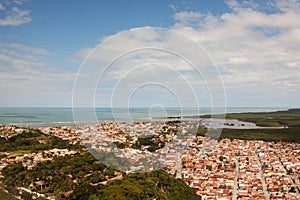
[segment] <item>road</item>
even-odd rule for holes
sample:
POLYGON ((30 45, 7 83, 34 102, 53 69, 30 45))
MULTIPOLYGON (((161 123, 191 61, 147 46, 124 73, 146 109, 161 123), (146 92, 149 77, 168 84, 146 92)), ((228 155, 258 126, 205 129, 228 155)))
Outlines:
POLYGON ((268 191, 267 190, 267 186, 265 181, 265 177, 264 175, 262 166, 261 161, 259 157, 258 152, 256 152, 256 156, 257 158, 260 171, 260 173, 259 171, 261 177, 263 188, 264 193, 266 198, 266 200, 270 200, 270 195, 268 191))
POLYGON ((238 183, 239 167, 239 162, 237 158, 236 162, 235 175, 234 183, 234 187, 232 193, 232 200, 237 200, 238 194, 238 183))

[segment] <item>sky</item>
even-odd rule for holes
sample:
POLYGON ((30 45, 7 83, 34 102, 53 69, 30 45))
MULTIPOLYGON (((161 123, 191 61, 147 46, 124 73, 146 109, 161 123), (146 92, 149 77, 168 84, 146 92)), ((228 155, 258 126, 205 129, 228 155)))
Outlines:
POLYGON ((87 1, 79 0, 72 1, 50 0, 0 0, 0 106, 48 107, 93 106, 105 107, 144 106, 156 107, 173 106, 183 106, 187 107, 200 106, 287 107, 300 107, 300 0, 237 1, 233 0, 197 0, 185 1, 169 0, 163 1, 141 0, 124 1, 120 0, 104 1, 91 0, 87 1))

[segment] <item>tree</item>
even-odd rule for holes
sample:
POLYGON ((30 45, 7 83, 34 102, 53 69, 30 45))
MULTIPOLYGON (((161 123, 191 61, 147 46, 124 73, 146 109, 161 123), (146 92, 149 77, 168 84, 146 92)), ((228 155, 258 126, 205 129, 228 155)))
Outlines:
POLYGON ((159 199, 163 200, 170 199, 175 200, 188 199, 190 200, 199 199, 199 197, 196 193, 195 190, 186 185, 181 179, 176 179, 168 174, 164 172, 160 171, 152 171, 152 172, 136 174, 128 174, 121 180, 109 182, 107 187, 105 187, 99 191, 98 197, 102 200, 115 199, 133 200, 138 199, 159 199))
POLYGON ((233 168, 236 168, 236 163, 234 163, 230 166, 233 168))
POLYGON ((19 195, 19 191, 15 188, 17 187, 11 186, 7 186, 7 188, 6 188, 9 193, 15 196, 18 196, 19 195))
POLYGON ((212 171, 212 166, 211 165, 207 165, 206 168, 207 169, 210 171, 212 171))
POLYGON ((295 187, 290 187, 292 188, 288 191, 291 193, 296 193, 296 191, 295 187))
POLYGON ((97 194, 97 191, 95 187, 87 183, 84 183, 76 187, 72 195, 71 194, 71 199, 75 199, 88 200, 90 196, 90 195, 95 194, 97 194))
POLYGON ((222 162, 224 158, 221 154, 219 157, 220 162, 221 160, 222 162))
POLYGON ((31 194, 25 191, 22 191, 21 198, 24 200, 32 200, 32 198, 31 194))
POLYGON ((206 132, 207 134, 208 129, 204 126, 198 126, 198 127, 197 131, 196 136, 205 136, 206 132))

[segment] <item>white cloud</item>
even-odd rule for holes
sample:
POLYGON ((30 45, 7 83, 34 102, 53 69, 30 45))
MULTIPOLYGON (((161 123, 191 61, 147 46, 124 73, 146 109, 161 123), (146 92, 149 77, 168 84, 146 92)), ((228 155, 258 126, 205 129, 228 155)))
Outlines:
MULTIPOLYGON (((266 13, 259 11, 259 6, 248 6, 242 5, 236 1, 228 1, 228 5, 235 11, 230 13, 225 13, 219 16, 215 16, 216 26, 210 26, 200 21, 198 27, 192 26, 192 27, 187 24, 182 25, 181 21, 177 22, 174 27, 176 30, 181 31, 188 35, 205 46, 207 50, 218 65, 222 68, 225 85, 229 85, 238 91, 244 90, 251 85, 255 85, 256 91, 272 91, 275 96, 278 93, 299 90, 300 86, 299 82, 300 78, 300 40, 299 36, 300 32, 300 24, 299 20, 300 16, 299 2, 292 4, 279 2, 273 5, 281 12, 271 13, 266 13), (288 84, 282 84, 281 79, 288 80, 288 84), (293 79, 288 78, 293 75, 293 79), (282 85, 285 86, 283 90, 282 85)), ((202 20, 206 19, 210 14, 202 14, 202 20)), ((189 18, 189 13, 185 13, 180 15, 189 18)), ((193 19, 196 13, 191 13, 193 19)))
POLYGON ((48 50, 41 48, 34 47, 20 44, 16 43, 10 43, 12 44, 8 44, 6 45, 12 48, 17 49, 19 51, 36 55, 36 54, 42 56, 49 56, 50 54, 50 52, 48 50))
POLYGON ((13 3, 20 5, 21 5, 27 1, 28 0, 13 0, 13 3))
POLYGON ((274 4, 273 2, 273 6, 278 8, 280 10, 284 12, 291 12, 291 11, 295 12, 299 12, 300 2, 299 0, 277 0, 277 2, 276 0, 274 4))
MULTIPOLYGON (((203 48, 196 43, 180 33, 167 29, 160 29, 149 27, 143 27, 122 32, 104 40, 96 49, 86 48, 82 49, 77 55, 83 59, 87 54, 88 56, 79 73, 76 85, 76 106, 93 106, 94 93, 98 86, 98 91, 106 92, 105 94, 97 93, 97 98, 109 105, 110 99, 106 97, 112 94, 111 98, 117 98, 117 106, 126 106, 129 96, 135 89, 149 84, 150 85, 158 83, 173 91, 176 91, 176 95, 181 99, 181 103, 185 106, 197 106, 195 99, 211 98, 206 86, 211 90, 217 90, 223 86, 213 63, 207 55, 203 48), (118 87, 118 91, 113 89, 118 87), (110 88, 110 92, 106 91, 110 88), (85 95, 81 94, 85 91, 85 95), (82 96, 86 97, 83 100, 82 96)), ((161 87, 156 87, 157 91, 152 94, 161 94, 161 87)), ((174 102, 169 102, 169 106, 174 106, 174 102)), ((144 103, 149 101, 146 98, 144 103)), ((209 104, 209 99, 205 103, 209 104)))
POLYGON ((3 18, 0 18, 0 26, 15 26, 30 22, 32 21, 30 14, 31 11, 27 10, 20 9, 19 6, 21 6, 27 0, 13 0, 15 1, 7 2, 6 2, 5 6, 1 4, 0 5, 0 10, 2 13, 3 18))
POLYGON ((169 6, 175 13, 176 11, 176 6, 173 4, 169 4, 169 6))
MULTIPOLYGON (((288 103, 284 105, 299 105, 300 71, 300 12, 299 1, 282 1, 268 2, 270 12, 264 12, 266 4, 241 1, 227 0, 232 12, 215 15, 209 12, 205 13, 197 12, 178 12, 174 14, 175 23, 172 27, 173 31, 148 27, 132 29, 99 39, 101 45, 97 48, 85 47, 70 59, 77 62, 90 54, 80 71, 79 80, 84 85, 79 85, 79 91, 78 96, 84 105, 88 100, 88 105, 93 105, 95 97, 105 103, 99 105, 110 105, 110 102, 104 102, 110 99, 114 88, 118 91, 115 96, 118 105, 126 105, 130 92, 145 84, 153 82, 162 84, 173 91, 187 104, 195 105, 192 88, 194 88, 200 105, 210 105, 210 91, 214 97, 223 89, 218 72, 214 67, 214 61, 219 68, 230 100, 233 101, 231 105, 255 106, 259 105, 272 106, 268 103, 275 99, 288 103), (191 61, 200 72, 199 74, 187 60, 191 61), (235 104, 234 99, 238 99, 240 104, 235 104), (105 72, 104 70, 107 64, 111 64, 105 72), (260 99, 264 99, 265 103, 261 104, 260 99), (211 61, 206 52, 208 52, 213 61, 211 61), (103 79, 99 78, 103 71, 103 79), (94 96, 95 91, 99 92, 94 96)), ((51 55, 47 50, 28 46, 14 43, 16 44, 0 44, 0 92, 8 94, 6 99, 22 99, 22 96, 32 96, 35 92, 41 101, 51 96, 56 103, 61 99, 70 99, 74 77, 75 73, 47 65, 44 60, 51 55)), ((31 20, 29 11, 23 11, 18 8, 12 8, 13 12, 20 17, 12 17, 11 13, 5 19, 0 19, 0 24, 15 25, 31 20)), ((172 95, 167 90, 151 86, 152 95, 172 95)), ((151 100, 151 95, 146 94, 144 101, 147 102, 151 100)))
POLYGON ((6 44, 8 43, 0 43, 1 50, 0 51, 0 59, 13 67, 20 68, 20 69, 31 68, 35 67, 44 66, 44 62, 43 64, 42 59, 51 54, 45 49, 39 48, 38 48, 20 44, 14 43, 6 44))
POLYGON ((249 59, 246 57, 230 57, 232 58, 228 58, 228 60, 227 64, 231 65, 230 64, 236 65, 237 63, 238 65, 245 64, 249 64, 247 65, 251 64, 249 59))
POLYGON ((6 10, 5 9, 5 8, 1 3, 0 5, 0 11, 6 10))
POLYGON ((46 62, 50 54, 48 50, 16 43, 0 43, 0 81, 1 105, 4 106, 62 106, 71 106, 71 96, 72 86, 74 79, 74 73, 52 65, 46 62))
POLYGON ((204 16, 206 15, 196 12, 192 12, 192 11, 190 12, 179 12, 175 13, 174 18, 177 21, 181 22, 185 24, 188 24, 192 22, 200 22, 200 19, 204 16))
MULTIPOLYGON (((289 103, 294 105, 299 103, 297 99, 288 99, 287 93, 294 93, 300 89, 300 20, 300 8, 299 1, 281 1, 262 3, 254 3, 250 1, 241 2, 230 0, 226 2, 233 11, 215 16, 211 13, 189 12, 178 12, 174 14, 175 23, 173 29, 182 33, 204 46, 214 62, 218 65, 223 78, 228 95, 237 99, 241 100, 241 96, 245 96, 245 91, 249 91, 249 95, 258 96, 267 95, 266 99, 271 100, 275 98, 282 99, 283 94, 289 103)), ((216 71, 212 72, 210 67, 212 64, 203 58, 195 59, 195 52, 199 51, 198 47, 191 44, 187 45, 184 39, 171 34, 165 34, 152 28, 141 29, 139 34, 133 29, 112 37, 118 38, 103 44, 102 50, 96 50, 90 55, 88 64, 99 63, 96 71, 103 70, 100 65, 121 54, 124 50, 136 47, 143 47, 156 46, 167 49, 173 49, 183 55, 188 55, 188 59, 192 60, 201 70, 209 84, 210 89, 217 89, 221 84, 211 84, 216 77, 216 71)), ((107 71, 105 75, 106 87, 113 87, 115 82, 109 84, 109 80, 117 80, 134 66, 147 63, 159 63, 164 66, 168 66, 183 74, 192 85, 196 87, 201 85, 202 79, 194 73, 190 65, 178 58, 158 52, 146 53, 140 52, 134 57, 129 59, 125 58, 107 71)), ((178 89, 185 90, 174 74, 163 73, 165 77, 161 78, 161 83, 169 79, 178 89)), ((135 78, 130 78, 132 84, 140 84, 146 74, 136 74, 135 78)), ((77 54, 82 58, 87 55, 91 48, 85 48, 77 54)), ((251 102, 246 97, 244 105, 251 106, 251 102)), ((157 78, 162 70, 156 70, 157 78)), ((255 101, 253 105, 259 105, 255 101)), ((160 79, 155 79, 158 83, 160 79)))

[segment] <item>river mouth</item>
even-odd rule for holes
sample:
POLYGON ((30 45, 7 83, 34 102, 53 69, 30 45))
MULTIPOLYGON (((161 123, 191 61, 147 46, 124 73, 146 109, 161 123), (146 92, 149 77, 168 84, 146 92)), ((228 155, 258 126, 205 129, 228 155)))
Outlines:
POLYGON ((235 119, 216 119, 212 118, 208 119, 206 118, 202 118, 204 119, 201 119, 203 125, 208 128, 218 129, 222 128, 231 129, 276 129, 289 128, 287 127, 268 127, 258 126, 254 123, 252 122, 248 122, 242 121, 235 119))

